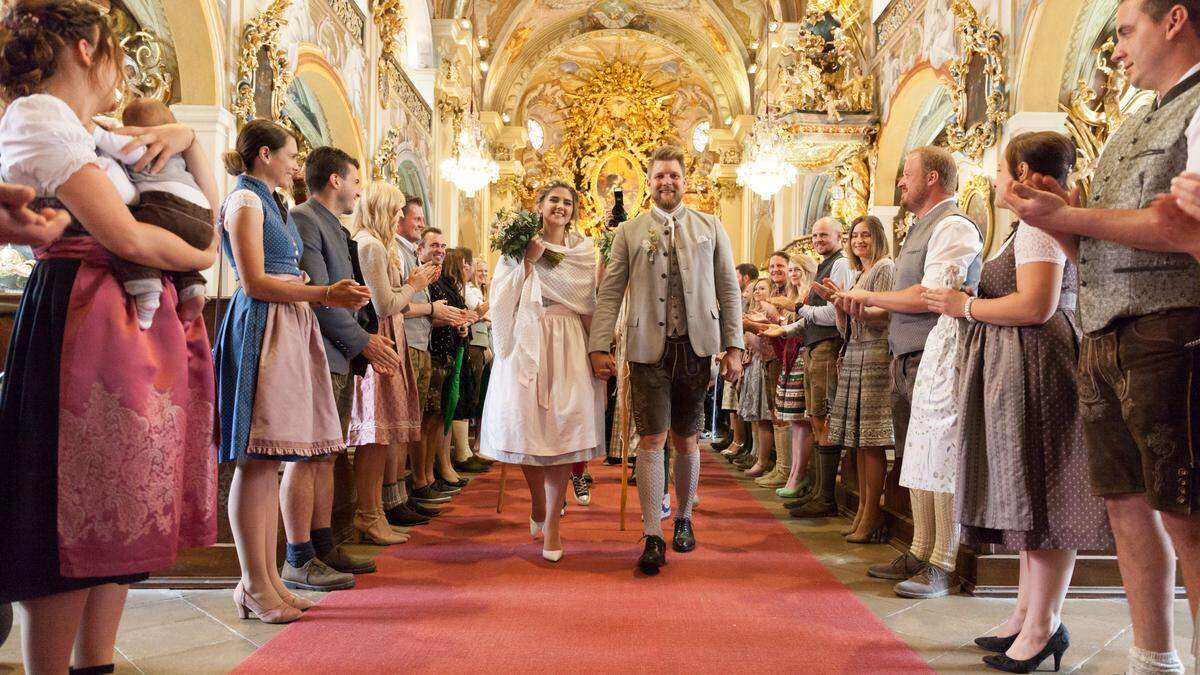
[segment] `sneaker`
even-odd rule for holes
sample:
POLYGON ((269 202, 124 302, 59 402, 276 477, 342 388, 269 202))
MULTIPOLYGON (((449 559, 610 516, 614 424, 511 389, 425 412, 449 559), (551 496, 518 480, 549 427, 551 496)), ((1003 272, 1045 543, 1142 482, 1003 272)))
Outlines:
POLYGON ((354 587, 355 581, 353 574, 339 572, 326 565, 321 559, 314 557, 302 566, 298 568, 285 561, 280 574, 285 586, 290 589, 320 591, 324 592, 347 589, 354 587))
POLYGON ((925 566, 925 562, 913 555, 909 550, 897 556, 891 563, 871 566, 866 573, 871 577, 889 580, 903 580, 911 578, 925 566))
POLYGON ((671 506, 671 497, 670 492, 664 493, 660 515, 660 520, 665 520, 671 518, 672 513, 671 506))
POLYGON ((592 485, 594 483, 594 479, 590 472, 585 471, 583 475, 584 480, 586 481, 588 485, 592 485))
POLYGON ((572 476, 571 479, 575 501, 582 506, 589 506, 591 497, 587 481, 584 476, 572 476))
POLYGON ((961 583, 957 574, 927 562, 919 572, 910 578, 895 585, 894 592, 900 597, 916 599, 928 599, 942 597, 958 591, 961 583))

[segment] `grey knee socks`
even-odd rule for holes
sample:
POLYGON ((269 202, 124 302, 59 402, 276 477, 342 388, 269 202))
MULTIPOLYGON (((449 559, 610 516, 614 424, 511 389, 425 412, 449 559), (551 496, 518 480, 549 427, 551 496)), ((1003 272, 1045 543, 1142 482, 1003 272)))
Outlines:
POLYGON ((700 471, 700 454, 698 450, 694 452, 682 452, 675 454, 674 481, 675 493, 678 504, 677 518, 691 518, 693 502, 700 471))
POLYGON ((643 519, 644 534, 662 537, 663 533, 660 518, 665 485, 664 450, 654 450, 640 449, 636 466, 637 486, 643 519))

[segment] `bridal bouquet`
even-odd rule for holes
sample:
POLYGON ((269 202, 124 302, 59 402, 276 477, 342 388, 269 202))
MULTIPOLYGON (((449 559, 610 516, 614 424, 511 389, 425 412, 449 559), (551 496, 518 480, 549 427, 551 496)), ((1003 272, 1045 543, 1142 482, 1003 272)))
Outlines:
MULTIPOLYGON (((497 213, 490 239, 491 247, 502 255, 510 257, 518 261, 524 260, 526 248, 530 241, 542 230, 539 215, 524 210, 518 211, 503 209, 497 213)), ((564 254, 546 249, 542 258, 551 269, 563 260, 564 254)))

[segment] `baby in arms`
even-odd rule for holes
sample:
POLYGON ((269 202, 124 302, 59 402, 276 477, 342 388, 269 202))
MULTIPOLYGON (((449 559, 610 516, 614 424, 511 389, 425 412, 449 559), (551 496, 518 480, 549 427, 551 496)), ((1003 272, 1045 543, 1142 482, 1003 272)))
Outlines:
MULTIPOLYGON (((198 249, 208 249, 214 235, 211 205, 187 168, 183 155, 171 156, 163 170, 156 174, 134 171, 133 166, 144 155, 145 147, 128 152, 122 151, 132 138, 115 134, 96 125, 93 133, 98 150, 124 164, 139 196, 138 204, 130 209, 137 220, 166 229, 198 249)), ((162 289, 161 271, 117 258, 112 263, 114 275, 134 301, 139 327, 149 329, 161 301, 162 289)), ((183 321, 190 321, 199 315, 204 306, 206 285, 203 276, 197 271, 172 273, 179 300, 178 314, 183 321)), ((126 126, 151 127, 177 122, 170 110, 162 101, 146 98, 136 98, 123 111, 122 121, 126 126)))

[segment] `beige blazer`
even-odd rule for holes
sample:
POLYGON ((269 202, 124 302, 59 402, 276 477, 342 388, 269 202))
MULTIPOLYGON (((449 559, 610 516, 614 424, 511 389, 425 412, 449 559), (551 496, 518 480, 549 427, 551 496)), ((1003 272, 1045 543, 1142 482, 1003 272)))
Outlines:
MULTIPOLYGON (((592 321, 588 351, 608 353, 611 348, 615 324, 627 287, 629 292, 625 328, 628 361, 649 364, 660 361, 665 350, 669 259, 663 236, 666 222, 653 210, 622 223, 615 234, 604 280, 598 290, 597 309, 592 321), (657 253, 650 253, 651 242, 657 245, 657 253)), ((685 208, 678 220, 676 235, 681 278, 683 286, 690 344, 698 356, 710 356, 730 348, 744 348, 741 321, 741 295, 738 285, 728 236, 717 218, 685 208)))

